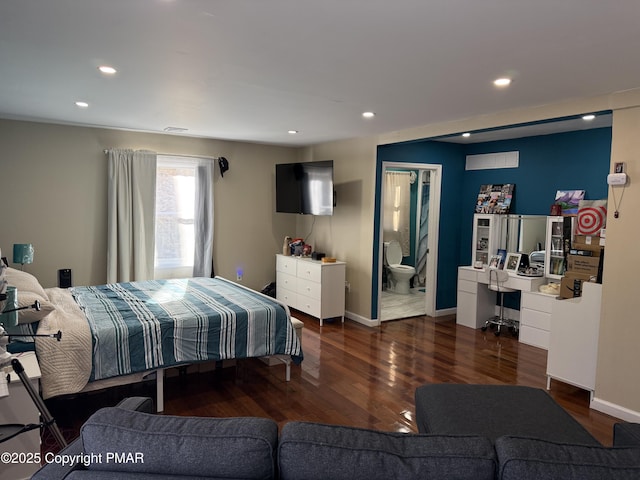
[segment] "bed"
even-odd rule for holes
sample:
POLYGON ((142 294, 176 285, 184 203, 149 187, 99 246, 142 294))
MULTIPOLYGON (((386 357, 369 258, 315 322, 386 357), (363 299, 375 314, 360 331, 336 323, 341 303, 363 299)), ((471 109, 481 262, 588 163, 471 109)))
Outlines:
MULTIPOLYGON (((37 333, 46 334, 62 331, 62 340, 58 342, 49 338, 36 338, 35 345, 40 365, 42 395, 44 399, 139 381, 152 375, 156 377, 158 411, 163 410, 163 381, 165 369, 194 363, 258 357, 275 357, 286 363, 286 379, 290 377, 290 363, 299 364, 303 358, 301 343, 293 326, 288 308, 276 300, 220 277, 118 283, 99 286, 43 289, 39 293, 44 314, 38 321, 37 333)), ((18 296, 28 302, 33 300, 23 284, 22 294, 18 285, 18 296)))

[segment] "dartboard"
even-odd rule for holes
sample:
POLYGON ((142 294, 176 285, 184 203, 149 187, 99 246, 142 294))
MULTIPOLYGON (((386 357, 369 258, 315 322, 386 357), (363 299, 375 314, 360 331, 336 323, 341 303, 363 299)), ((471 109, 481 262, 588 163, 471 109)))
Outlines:
POLYGON ((594 235, 599 234, 600 230, 605 227, 607 209, 603 206, 599 206, 595 207, 584 207, 579 209, 577 220, 577 233, 583 235, 594 235))

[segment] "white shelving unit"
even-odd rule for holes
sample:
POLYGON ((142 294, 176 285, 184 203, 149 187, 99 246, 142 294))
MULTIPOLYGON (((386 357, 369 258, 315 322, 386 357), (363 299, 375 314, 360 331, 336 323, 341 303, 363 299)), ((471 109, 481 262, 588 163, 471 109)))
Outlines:
POLYGON ((500 215, 492 214, 474 214, 472 249, 472 266, 478 261, 485 265, 487 265, 491 256, 497 253, 500 237, 500 230, 501 226, 500 215))
POLYGON ((547 230, 545 248, 545 256, 544 271, 545 277, 556 280, 561 279, 565 272, 563 243, 564 239, 563 233, 565 216, 549 216, 547 219, 547 230))

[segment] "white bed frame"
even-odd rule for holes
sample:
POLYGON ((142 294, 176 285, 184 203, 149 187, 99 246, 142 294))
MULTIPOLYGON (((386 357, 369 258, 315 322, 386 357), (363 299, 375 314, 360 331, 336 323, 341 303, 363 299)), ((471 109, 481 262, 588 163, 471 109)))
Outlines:
MULTIPOLYGON (((156 408, 158 413, 164 412, 164 382, 165 370, 187 366, 188 364, 156 369, 129 375, 100 380, 88 383, 79 393, 82 393, 99 390, 116 386, 138 383, 155 377, 156 387, 156 408)), ((283 362, 286 366, 285 375, 285 381, 289 382, 291 378, 291 365, 292 361, 290 357, 286 355, 279 354, 267 357, 283 362)), ((289 318, 292 318, 288 306, 275 298, 270 297, 235 282, 230 282, 240 287, 251 292, 262 296, 281 305, 285 310, 289 318)))

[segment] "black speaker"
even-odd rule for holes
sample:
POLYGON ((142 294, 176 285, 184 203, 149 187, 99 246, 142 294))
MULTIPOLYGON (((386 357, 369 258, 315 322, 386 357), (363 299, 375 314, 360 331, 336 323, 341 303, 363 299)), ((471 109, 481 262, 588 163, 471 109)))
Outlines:
POLYGON ((72 286, 72 274, 71 269, 62 269, 58 270, 58 283, 60 288, 68 288, 72 286))

